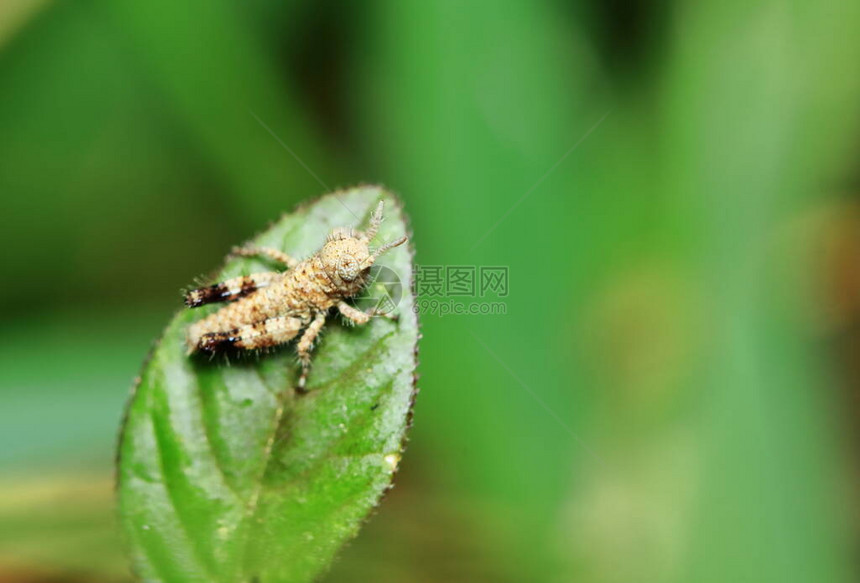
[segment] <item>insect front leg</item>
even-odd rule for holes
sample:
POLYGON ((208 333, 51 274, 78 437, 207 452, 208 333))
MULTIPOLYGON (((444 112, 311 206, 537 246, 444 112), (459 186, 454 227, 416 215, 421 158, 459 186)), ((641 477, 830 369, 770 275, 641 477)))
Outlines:
POLYGON ((398 316, 390 313, 380 311, 374 308, 368 312, 364 312, 352 306, 344 301, 340 301, 337 306, 340 313, 355 324, 360 325, 366 324, 372 316, 381 316, 394 321, 398 321, 398 316))
POLYGON ((324 312, 318 314, 307 328, 298 343, 297 348, 297 352, 302 365, 302 371, 298 381, 297 388, 300 392, 304 392, 307 377, 309 372, 310 364, 310 351, 312 350, 314 342, 318 336, 325 323, 326 315, 324 312))
POLYGON ((344 301, 338 303, 337 307, 341 314, 355 324, 360 325, 366 324, 370 318, 370 314, 364 312, 350 305, 344 301))
POLYGON ((191 290, 186 294, 185 303, 187 307, 198 307, 209 303, 231 301, 244 297, 261 288, 268 286, 282 274, 275 272, 261 272, 255 274, 233 278, 202 288, 191 290))
POLYGON ((268 247, 234 247, 231 252, 231 256, 246 257, 250 257, 263 256, 282 264, 288 268, 292 268, 298 264, 298 260, 279 250, 268 247))

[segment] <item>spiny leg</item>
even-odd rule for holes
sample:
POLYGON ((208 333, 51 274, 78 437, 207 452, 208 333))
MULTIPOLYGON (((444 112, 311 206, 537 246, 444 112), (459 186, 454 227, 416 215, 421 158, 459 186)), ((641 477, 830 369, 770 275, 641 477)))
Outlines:
POLYGON ((266 257, 284 265, 289 268, 294 267, 299 261, 280 250, 268 247, 234 247, 231 252, 231 256, 248 257, 252 257, 261 256, 266 257))
POLYGON ((341 314, 357 325, 362 325, 367 323, 372 316, 381 316, 394 321, 398 320, 398 316, 386 312, 382 312, 375 308, 368 312, 364 312, 352 306, 344 301, 340 301, 337 306, 341 314))
POLYGON ((275 272, 261 272, 250 275, 232 278, 207 287, 191 290, 186 294, 185 303, 187 307, 198 307, 209 303, 231 301, 244 297, 259 289, 269 285, 282 274, 275 272))
POLYGON ((292 340, 300 331, 304 323, 300 318, 284 316, 264 320, 251 324, 244 325, 231 330, 205 333, 198 338, 194 349, 209 353, 217 353, 236 348, 248 350, 272 347, 292 340))
POLYGON ((314 342, 318 336, 325 323, 326 315, 324 312, 318 314, 307 328, 298 343, 297 348, 297 352, 302 365, 302 370, 297 385, 298 392, 305 392, 305 386, 310 366, 310 351, 312 350, 314 342))

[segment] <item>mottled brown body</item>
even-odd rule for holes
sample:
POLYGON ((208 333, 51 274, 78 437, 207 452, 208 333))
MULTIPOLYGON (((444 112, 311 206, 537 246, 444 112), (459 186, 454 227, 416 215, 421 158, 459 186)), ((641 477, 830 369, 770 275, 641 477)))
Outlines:
POLYGON ((215 353, 230 349, 257 349, 270 347, 288 342, 304 331, 297 345, 297 351, 303 366, 299 386, 303 388, 310 362, 310 352, 330 309, 336 307, 343 315, 356 324, 365 324, 374 313, 364 313, 344 301, 360 293, 367 283, 370 267, 382 253, 407 241, 405 237, 371 251, 368 245, 376 234, 382 218, 383 203, 381 201, 372 216, 366 233, 343 228, 331 232, 323 248, 307 259, 298 261, 275 249, 263 248, 241 248, 233 251, 241 256, 264 255, 283 264, 289 270, 284 272, 266 272, 240 277, 189 292, 186 297, 186 305, 193 307, 219 301, 233 301, 220 310, 192 324, 188 330, 187 341, 189 353, 198 352, 215 353))

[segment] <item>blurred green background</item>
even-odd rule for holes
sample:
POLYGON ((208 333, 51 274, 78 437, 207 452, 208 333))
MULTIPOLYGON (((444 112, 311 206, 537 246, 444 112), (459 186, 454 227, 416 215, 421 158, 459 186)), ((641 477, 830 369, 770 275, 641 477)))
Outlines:
POLYGON ((860 347, 860 208, 857 203, 860 90, 860 4, 846 0, 673 2, 669 0, 349 2, 189 0, 185 2, 4 0, 0 2, 0 190, 2 202, 0 311, 0 582, 130 581, 113 519, 112 458, 124 402, 142 360, 180 301, 180 289, 215 269, 228 250, 298 203, 337 187, 378 181, 400 194, 411 217, 419 265, 508 266, 511 281, 503 315, 424 316, 416 422, 395 488, 327 575, 325 582, 474 582, 851 581, 857 576, 860 347))

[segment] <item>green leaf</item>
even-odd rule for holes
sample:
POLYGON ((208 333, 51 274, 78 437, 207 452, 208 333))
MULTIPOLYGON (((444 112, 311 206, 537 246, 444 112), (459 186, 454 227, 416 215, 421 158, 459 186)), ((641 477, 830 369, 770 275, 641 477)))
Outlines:
MULTIPOLYGON (((399 461, 413 401, 418 331, 410 290, 412 251, 403 245, 382 256, 379 263, 397 273, 404 285, 397 323, 377 317, 365 326, 347 327, 332 316, 315 351, 306 395, 293 391, 298 371, 293 345, 266 356, 242 358, 231 362, 187 357, 184 342, 186 326, 218 306, 181 311, 170 324, 145 367, 129 406, 121 438, 118 468, 120 515, 137 574, 146 581, 308 582, 326 568, 342 544, 357 533, 361 523, 389 486, 399 461)), ((256 244, 275 247, 301 258, 317 250, 332 227, 365 224, 379 198, 386 199, 385 220, 376 241, 390 240, 408 233, 404 215, 392 195, 376 187, 361 187, 329 195, 284 217, 254 240, 256 244)), ((219 279, 273 268, 261 260, 229 260, 219 279)))

